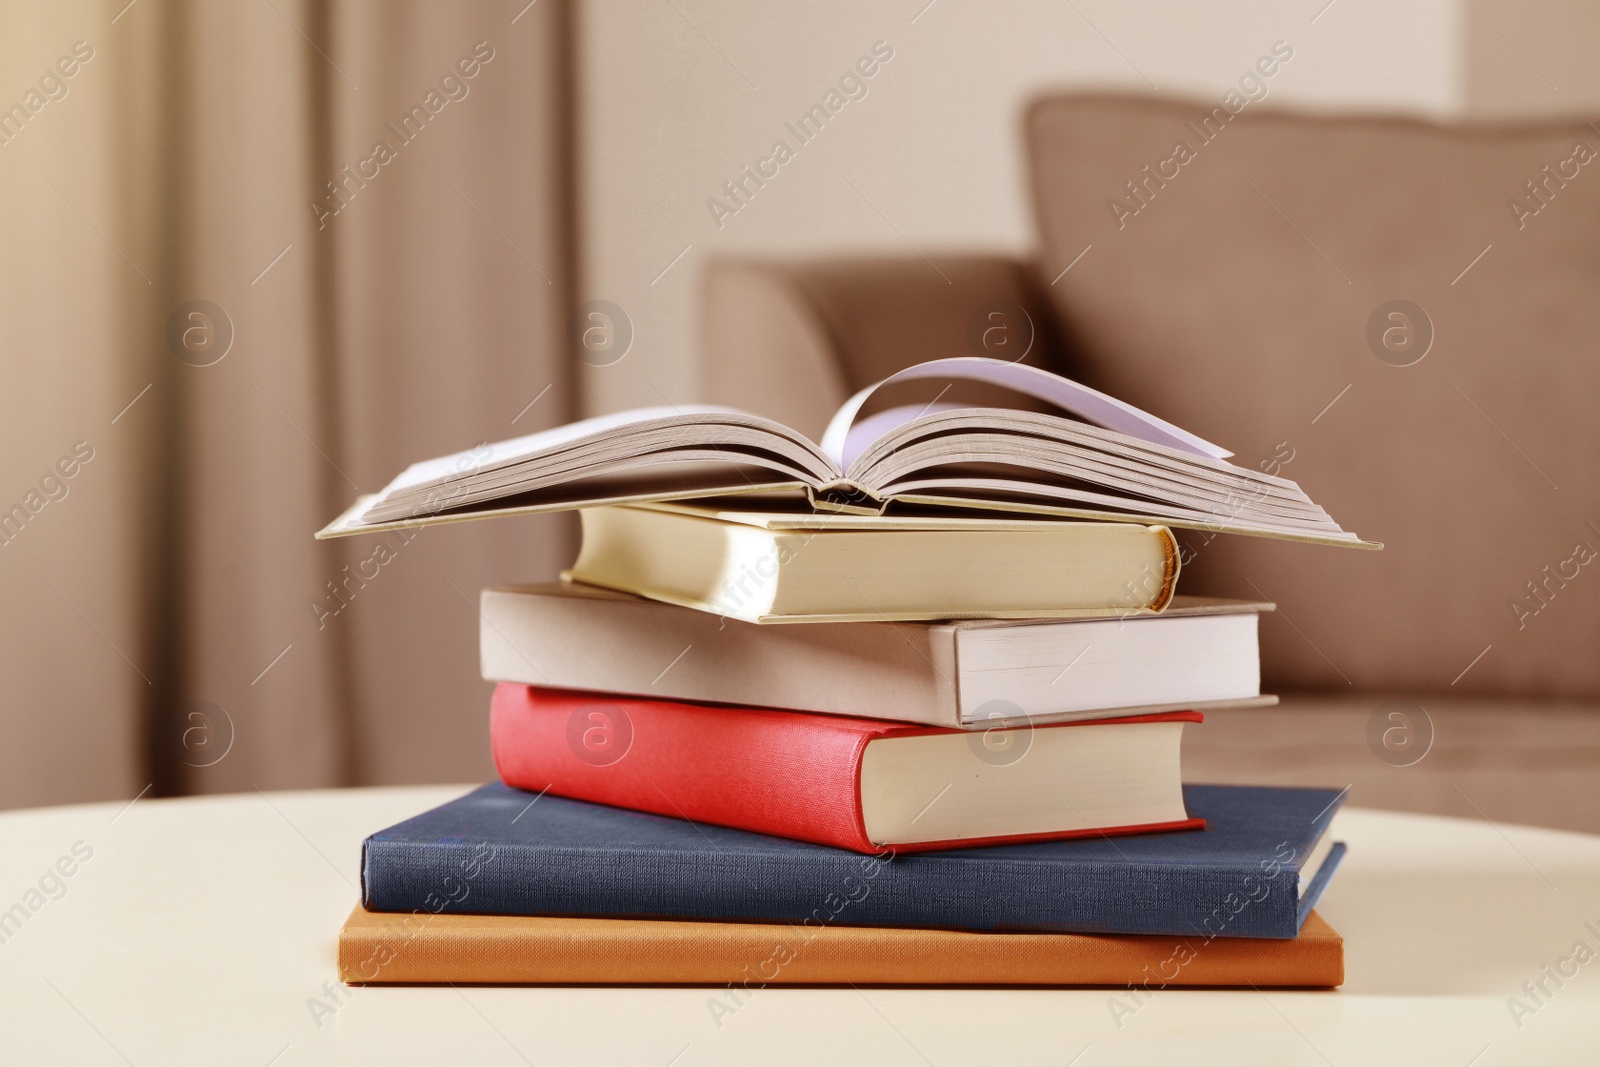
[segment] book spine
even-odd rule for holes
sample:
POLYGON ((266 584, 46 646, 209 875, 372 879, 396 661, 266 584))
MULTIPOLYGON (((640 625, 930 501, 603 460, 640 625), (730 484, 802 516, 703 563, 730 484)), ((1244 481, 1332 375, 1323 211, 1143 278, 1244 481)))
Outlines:
POLYGON ((1242 937, 1290 939, 1299 932, 1297 875, 1287 867, 1270 877, 1253 868, 1205 869, 1159 864, 1085 864, 1074 869, 1071 891, 1064 891, 1060 865, 1028 862, 1015 847, 991 862, 952 860, 949 853, 896 856, 890 849, 873 856, 822 848, 725 855, 715 851, 669 852, 597 842, 590 848, 554 848, 531 845, 493 845, 457 838, 425 843, 386 841, 376 836, 363 847, 362 902, 367 911, 431 914, 535 915, 782 922, 811 928, 841 925, 1173 935, 1209 940, 1242 937))
POLYGON ((857 720, 763 710, 717 707, 581 693, 510 684, 496 687, 491 710, 491 745, 497 769, 508 786, 698 822, 704 822, 865 852, 875 851, 864 830, 858 784, 861 755, 868 741, 881 732, 857 720))
POLYGON ((948 626, 880 623, 827 623, 788 628, 779 635, 764 627, 732 627, 715 615, 639 598, 584 596, 490 589, 483 591, 480 607, 480 666, 486 680, 694 702, 785 709, 960 728, 955 701, 957 671, 948 626), (951 648, 932 647, 937 640, 951 648))
POLYGON ((814 510, 821 513, 860 515, 877 515, 883 513, 887 502, 881 495, 861 484, 846 478, 840 478, 823 484, 806 487, 808 500, 814 510))
POLYGON ((1165 557, 1163 581, 1162 586, 1148 607, 1159 613, 1168 607, 1176 593, 1177 583, 1181 562, 1181 552, 1175 536, 1169 528, 1162 526, 1150 527, 1153 532, 1158 534, 1161 540, 1165 557))
MULTIPOLYGON (((926 658, 933 675, 933 724, 954 729, 965 729, 962 708, 963 696, 959 658, 960 636, 956 627, 945 624, 928 626, 921 631, 926 637, 926 658)), ((921 655, 925 654, 911 646, 921 655)))

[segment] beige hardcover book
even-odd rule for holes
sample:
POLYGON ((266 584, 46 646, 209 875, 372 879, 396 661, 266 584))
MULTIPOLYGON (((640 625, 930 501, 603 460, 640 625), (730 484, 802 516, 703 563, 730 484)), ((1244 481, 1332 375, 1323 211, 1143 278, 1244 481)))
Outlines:
POLYGON ((1150 712, 1274 704, 1277 698, 1261 695, 1256 620, 1272 604, 1177 596, 1162 615, 1106 615, 1081 619, 834 623, 776 627, 752 626, 699 611, 578 584, 492 587, 481 598, 481 667, 485 679, 588 691, 867 717, 971 729, 1099 718, 1150 712))
POLYGON ((796 623, 984 618, 1036 618, 1161 612, 1173 597, 1179 568, 1178 545, 1168 528, 1119 523, 972 519, 940 520, 832 515, 811 518, 812 529, 791 529, 762 514, 679 507, 626 506, 583 509, 581 553, 564 577, 753 623, 796 623))
POLYGON ((958 512, 978 509, 1015 515, 1172 526, 1366 548, 1381 547, 1342 529, 1291 480, 1226 461, 1231 452, 1125 403, 1042 369, 979 357, 959 357, 918 364, 856 394, 837 412, 819 443, 769 419, 728 408, 688 405, 615 413, 413 464, 376 495, 363 497, 317 535, 325 537, 510 514, 736 495, 786 494, 791 507, 807 512, 877 515, 908 506, 958 512), (953 403, 945 391, 966 381, 1001 387, 1052 405, 1058 414, 953 403), (862 415, 880 386, 921 381, 935 400, 862 415))

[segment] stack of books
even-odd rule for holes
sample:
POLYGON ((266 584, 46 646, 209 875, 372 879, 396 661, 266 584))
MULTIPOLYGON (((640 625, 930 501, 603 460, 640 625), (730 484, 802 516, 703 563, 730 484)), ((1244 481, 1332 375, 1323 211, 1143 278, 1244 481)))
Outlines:
POLYGON ((1073 416, 935 404, 857 419, 870 389, 844 407, 820 447, 768 421, 720 408, 654 410, 607 417, 417 465, 336 520, 323 535, 563 507, 582 507, 583 549, 561 584, 486 589, 481 602, 481 671, 495 683, 490 732, 499 781, 369 837, 362 849, 362 901, 340 934, 340 976, 349 983, 643 983, 729 986, 730 1013, 744 991, 779 984, 1214 986, 1336 987, 1343 979, 1343 941, 1313 910, 1345 853, 1329 829, 1344 795, 1336 789, 1183 785, 1180 737, 1211 709, 1261 704, 1257 619, 1271 604, 1177 596, 1179 526, 1360 546, 1288 480, 1229 464, 1216 446, 1065 379, 995 360, 961 359, 912 367, 906 377, 980 378, 1057 405, 1073 416))

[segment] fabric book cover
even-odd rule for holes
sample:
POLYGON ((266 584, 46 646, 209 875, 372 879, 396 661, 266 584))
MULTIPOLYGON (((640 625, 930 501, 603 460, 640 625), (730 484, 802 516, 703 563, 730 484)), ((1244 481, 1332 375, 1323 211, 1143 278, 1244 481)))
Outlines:
POLYGON ((1329 789, 1189 785, 1183 789, 1188 812, 1208 823, 1204 831, 1066 840, 900 855, 889 850, 873 855, 518 790, 496 782, 369 837, 362 846, 363 905, 370 911, 760 921, 764 922, 1273 938, 1295 937, 1346 851, 1325 833, 1345 794, 1329 789))

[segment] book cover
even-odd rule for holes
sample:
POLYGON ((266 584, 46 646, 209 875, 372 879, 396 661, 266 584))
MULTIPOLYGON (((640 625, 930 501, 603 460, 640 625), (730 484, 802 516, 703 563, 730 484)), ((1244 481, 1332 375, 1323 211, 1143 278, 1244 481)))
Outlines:
POLYGON ((1329 988, 1344 981, 1343 938, 1314 910, 1297 937, 1288 940, 1058 933, 984 933, 941 929, 442 914, 402 915, 372 912, 356 907, 339 933, 338 964, 340 980, 352 984, 562 984, 731 986, 738 993, 780 985, 993 986, 1131 986, 1140 991, 1187 987, 1329 988))
POLYGON ((731 625, 713 615, 577 582, 486 588, 480 597, 480 661, 484 679, 580 690, 885 719, 956 728, 990 729, 996 726, 1276 703, 1276 697, 1261 695, 1257 615, 1274 607, 1267 603, 1178 595, 1160 616, 1057 620, 974 620, 898 623, 818 623, 778 628, 731 625))
POLYGON ((871 855, 518 790, 496 782, 366 838, 362 855, 363 906, 372 911, 760 921, 790 923, 1280 938, 1294 938, 1343 857, 1344 845, 1335 843, 1318 865, 1307 864, 1345 795, 1336 790, 1192 785, 1183 789, 1188 812, 1208 824, 1204 831, 1044 842, 904 855, 871 855))
POLYGON ((871 853, 889 845, 904 853, 1030 840, 1201 828, 1184 810, 1178 756, 1183 724, 1203 719, 1194 712, 977 732, 911 726, 875 720, 589 694, 502 683, 491 700, 491 744, 501 781, 512 787, 871 853))

